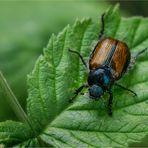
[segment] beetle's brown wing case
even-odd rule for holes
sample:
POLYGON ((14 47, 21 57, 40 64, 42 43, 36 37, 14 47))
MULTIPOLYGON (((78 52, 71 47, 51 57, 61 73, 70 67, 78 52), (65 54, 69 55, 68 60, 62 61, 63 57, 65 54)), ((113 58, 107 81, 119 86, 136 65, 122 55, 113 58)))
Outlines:
POLYGON ((113 46, 115 49, 117 42, 117 41, 113 39, 109 38, 106 38, 100 42, 99 41, 95 48, 93 53, 90 58, 89 65, 90 70, 93 70, 98 68, 102 66, 108 64, 106 63, 110 61, 108 61, 111 56, 111 53, 113 49, 113 46))
POLYGON ((112 57, 112 61, 111 59, 109 66, 112 68, 112 72, 111 70, 114 79, 116 80, 120 79, 123 74, 124 74, 127 69, 128 65, 129 65, 131 56, 130 51, 128 47, 125 43, 118 41, 115 52, 114 53, 112 57))
POLYGON ((110 67, 112 75, 114 80, 116 80, 120 79, 122 75, 123 75, 127 68, 129 64, 131 55, 127 45, 124 43, 115 39, 111 38, 106 38, 97 44, 93 53, 91 56, 90 60, 89 65, 90 70, 94 70, 99 68, 103 66, 107 66, 110 67))

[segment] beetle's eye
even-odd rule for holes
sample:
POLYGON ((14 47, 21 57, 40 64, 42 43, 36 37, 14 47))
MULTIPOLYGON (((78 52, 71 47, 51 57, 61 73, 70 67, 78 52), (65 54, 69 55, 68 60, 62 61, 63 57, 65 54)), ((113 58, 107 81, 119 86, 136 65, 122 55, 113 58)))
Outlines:
POLYGON ((103 96, 103 90, 100 86, 96 85, 92 85, 89 89, 90 96, 92 99, 99 98, 102 94, 103 96))

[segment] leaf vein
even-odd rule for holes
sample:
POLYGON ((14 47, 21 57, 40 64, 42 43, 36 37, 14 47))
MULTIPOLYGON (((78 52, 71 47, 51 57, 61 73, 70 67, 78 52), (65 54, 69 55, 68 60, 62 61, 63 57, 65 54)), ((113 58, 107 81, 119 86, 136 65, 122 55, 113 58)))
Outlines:
MULTIPOLYGON (((96 131, 98 130, 93 130, 87 129, 88 130, 86 131, 86 129, 80 129, 81 128, 77 129, 73 128, 73 130, 71 127, 71 129, 67 127, 62 128, 64 127, 59 127, 51 126, 51 128, 60 129, 72 131, 79 131, 84 132, 90 132, 95 133, 93 132, 97 133, 95 132, 102 133, 118 133, 123 134, 128 133, 130 132, 128 131, 101 131, 103 130, 96 131)), ((130 133, 147 133, 147 131, 131 131, 130 133)))
POLYGON ((105 136, 109 139, 111 143, 110 142, 110 146, 112 142, 114 142, 119 145, 124 147, 127 146, 122 143, 120 143, 117 141, 113 139, 115 138, 112 138, 106 134, 104 133, 105 136))

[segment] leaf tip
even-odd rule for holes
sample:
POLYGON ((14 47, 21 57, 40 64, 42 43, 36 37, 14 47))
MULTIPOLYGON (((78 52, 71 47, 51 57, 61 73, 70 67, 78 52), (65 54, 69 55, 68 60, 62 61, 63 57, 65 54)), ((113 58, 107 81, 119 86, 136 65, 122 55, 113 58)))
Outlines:
POLYGON ((106 11, 106 13, 110 14, 113 13, 120 11, 119 10, 120 5, 121 4, 117 3, 113 6, 110 6, 106 11))

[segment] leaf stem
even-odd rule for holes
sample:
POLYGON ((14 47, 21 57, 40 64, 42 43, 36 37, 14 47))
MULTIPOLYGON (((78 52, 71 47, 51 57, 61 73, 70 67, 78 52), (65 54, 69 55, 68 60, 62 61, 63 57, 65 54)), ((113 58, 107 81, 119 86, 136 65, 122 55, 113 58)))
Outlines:
POLYGON ((33 131, 34 132, 35 132, 33 128, 29 119, 21 106, 13 92, 10 87, 6 80, 1 71, 0 72, 0 85, 3 91, 3 92, 6 96, 7 100, 9 104, 12 108, 12 109, 15 113, 19 120, 20 120, 28 125, 33 131))

